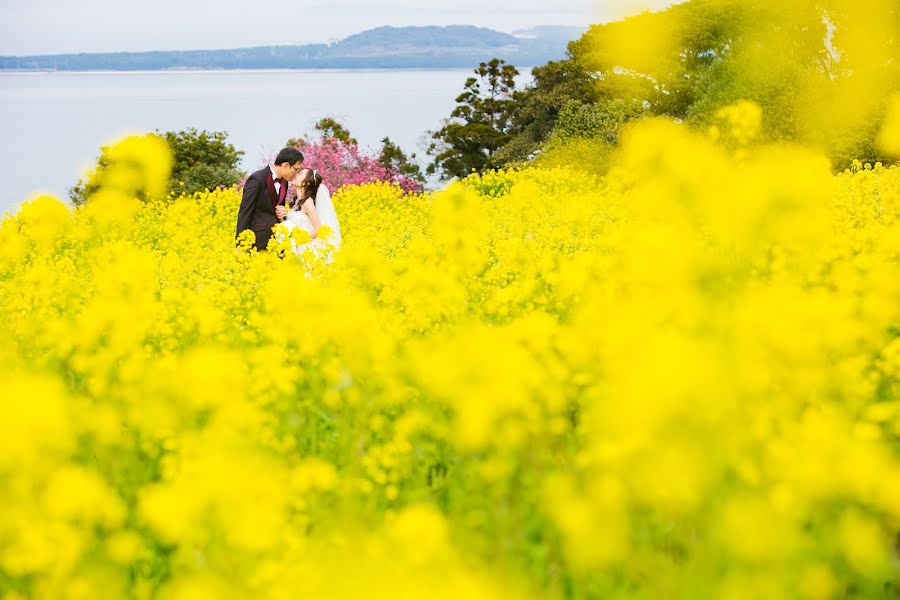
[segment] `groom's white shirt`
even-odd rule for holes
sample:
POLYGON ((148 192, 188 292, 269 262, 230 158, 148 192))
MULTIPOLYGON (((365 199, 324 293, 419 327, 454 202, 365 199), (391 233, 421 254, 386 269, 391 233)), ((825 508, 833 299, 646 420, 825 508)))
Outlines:
POLYGON ((276 191, 276 197, 280 197, 281 188, 281 184, 271 165, 269 167, 272 174, 276 191))

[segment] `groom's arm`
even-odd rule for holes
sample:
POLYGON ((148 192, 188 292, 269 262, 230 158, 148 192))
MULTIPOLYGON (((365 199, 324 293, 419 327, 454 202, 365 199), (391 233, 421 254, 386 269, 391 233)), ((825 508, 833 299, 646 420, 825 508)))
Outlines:
POLYGON ((250 228, 252 218, 260 186, 259 180, 251 176, 245 183, 238 214, 236 232, 236 238, 243 231, 250 228))

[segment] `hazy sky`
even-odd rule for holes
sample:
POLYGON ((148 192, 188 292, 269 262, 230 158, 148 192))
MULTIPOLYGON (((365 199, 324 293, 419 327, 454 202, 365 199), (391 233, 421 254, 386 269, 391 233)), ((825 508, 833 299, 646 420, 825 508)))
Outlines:
POLYGON ((276 44, 300 44, 334 41, 369 28, 385 25, 395 26, 469 24, 507 31, 541 25, 584 25, 611 20, 649 8, 659 8, 672 4, 673 0, 314 0, 292 2, 254 2, 250 0, 0 0, 0 55, 10 55, 186 49, 211 49, 276 44))

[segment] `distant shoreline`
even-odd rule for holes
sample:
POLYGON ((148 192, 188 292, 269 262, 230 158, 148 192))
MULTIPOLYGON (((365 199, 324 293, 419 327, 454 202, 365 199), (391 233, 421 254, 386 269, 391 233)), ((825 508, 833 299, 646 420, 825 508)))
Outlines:
POLYGON ((277 45, 201 50, 166 50, 127 52, 89 52, 19 56, 0 56, 0 73, 117 72, 181 72, 194 73, 208 71, 312 71, 413 70, 474 69, 482 62, 497 58, 524 70, 566 57, 568 43, 580 37, 586 28, 546 26, 519 32, 518 36, 474 26, 429 26, 425 27, 380 27, 352 35, 338 42, 325 44, 277 45))
MULTIPOLYGON (((418 67, 351 67, 313 68, 309 67, 299 68, 261 68, 257 69, 247 68, 185 68, 133 70, 101 69, 75 70, 61 69, 0 69, 0 75, 25 75, 96 74, 153 74, 157 73, 170 74, 225 73, 279 73, 304 72, 329 73, 403 71, 413 72, 452 71, 470 71, 475 67, 418 67)), ((522 70, 531 70, 535 65, 516 67, 522 70)))

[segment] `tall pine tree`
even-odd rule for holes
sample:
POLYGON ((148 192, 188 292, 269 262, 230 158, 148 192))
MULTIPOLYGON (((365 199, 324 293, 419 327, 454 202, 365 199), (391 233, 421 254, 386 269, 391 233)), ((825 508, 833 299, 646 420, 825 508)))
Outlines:
POLYGON ((472 171, 481 171, 495 167, 494 154, 511 139, 511 118, 514 107, 515 78, 519 73, 515 67, 496 57, 487 63, 481 63, 474 71, 476 76, 467 79, 464 90, 456 99, 457 105, 440 130, 431 132, 432 141, 427 152, 435 159, 428 169, 429 173, 439 173, 446 177, 464 177, 472 171))

